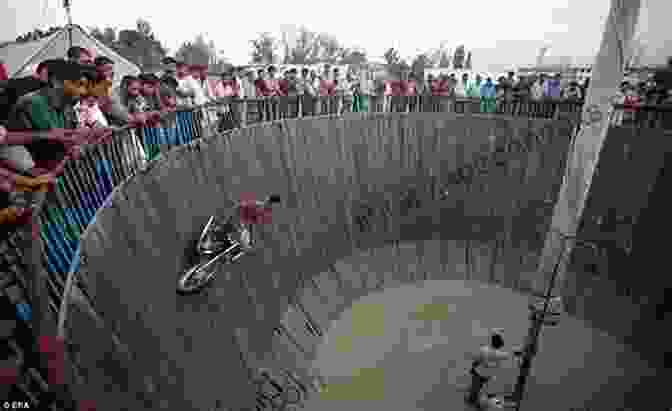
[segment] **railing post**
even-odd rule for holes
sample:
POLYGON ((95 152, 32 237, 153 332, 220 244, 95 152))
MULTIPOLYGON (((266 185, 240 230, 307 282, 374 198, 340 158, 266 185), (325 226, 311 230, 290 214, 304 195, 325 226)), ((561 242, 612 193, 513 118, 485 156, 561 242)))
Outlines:
POLYGON ((243 98, 245 99, 238 99, 236 105, 236 106, 240 111, 240 127, 243 128, 247 127, 247 98, 243 98))
POLYGON ((297 117, 299 118, 303 118, 303 95, 301 95, 297 97, 297 117))
POLYGON ((41 263, 41 259, 43 243, 40 236, 41 228, 39 215, 46 202, 46 192, 40 192, 31 193, 32 201, 32 214, 29 223, 19 228, 18 234, 18 247, 24 250, 23 261, 26 268, 26 281, 33 314, 32 321, 35 336, 44 335, 55 335, 55 319, 51 316, 49 308, 49 299, 47 283, 47 275, 41 263))

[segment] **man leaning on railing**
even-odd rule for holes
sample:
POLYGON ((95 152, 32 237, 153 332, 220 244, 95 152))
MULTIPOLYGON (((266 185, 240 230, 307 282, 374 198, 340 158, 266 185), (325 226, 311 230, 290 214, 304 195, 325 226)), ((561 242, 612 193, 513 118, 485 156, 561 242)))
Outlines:
POLYGON ((43 276, 36 247, 40 247, 39 225, 36 216, 48 192, 54 189, 56 177, 63 172, 66 162, 79 157, 81 145, 105 141, 111 134, 109 129, 81 128, 73 107, 82 96, 91 96, 89 85, 96 74, 76 63, 63 60, 50 66, 47 78, 47 87, 23 99, 12 109, 7 122, 7 128, 0 128, 0 144, 21 149, 25 157, 22 162, 10 156, 0 166, 0 186, 2 193, 0 208, 0 222, 4 237, 27 224, 30 237, 21 241, 20 245, 24 261, 23 281, 27 284, 26 297, 32 307, 32 336, 41 340, 38 347, 29 344, 24 348, 24 369, 37 369, 49 384, 49 391, 40 396, 40 406, 47 407, 50 400, 64 400, 60 388, 64 387, 64 351, 58 339, 54 337, 55 321, 49 318, 49 301, 47 279, 43 276))

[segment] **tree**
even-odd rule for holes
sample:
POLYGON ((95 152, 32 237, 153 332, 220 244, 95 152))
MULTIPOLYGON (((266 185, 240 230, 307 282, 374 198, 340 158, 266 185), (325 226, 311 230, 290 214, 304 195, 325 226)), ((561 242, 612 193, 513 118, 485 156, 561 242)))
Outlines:
POLYGON ((386 62, 387 67, 387 71, 390 73, 399 74, 406 71, 410 70, 410 66, 405 60, 401 58, 397 50, 392 47, 385 52, 383 56, 386 62))
POLYGON ((439 68, 450 68, 451 64, 451 60, 450 53, 447 51, 442 51, 440 55, 440 59, 438 64, 439 68))
POLYGON ((284 64, 295 64, 299 65, 321 63, 359 65, 366 63, 367 59, 366 54, 363 50, 357 49, 351 49, 344 46, 334 36, 327 33, 320 33, 314 32, 302 26, 297 28, 296 26, 289 25, 284 27, 281 33, 281 39, 279 42, 283 50, 284 55, 282 60, 284 64))
POLYGON ((117 33, 115 29, 110 27, 107 27, 103 30, 94 26, 93 28, 89 28, 89 31, 92 37, 96 38, 97 40, 101 42, 105 45, 112 48, 116 48, 117 37, 117 33))
POLYGON ((39 40, 48 37, 62 29, 62 26, 53 26, 44 31, 40 29, 36 29, 31 32, 26 33, 16 38, 15 42, 22 43, 39 40))
POLYGON ((324 33, 323 33, 318 36, 319 61, 332 64, 339 63, 343 58, 347 52, 346 48, 342 46, 334 36, 324 33))
POLYGON ((401 62, 401 58, 397 50, 393 48, 389 48, 383 55, 383 57, 385 60, 387 65, 391 67, 396 66, 401 62))
POLYGON ((456 69, 460 69, 464 68, 465 52, 465 46, 461 45, 456 48, 453 58, 453 68, 456 69))
POLYGON ((315 63, 315 59, 319 57, 318 35, 303 27, 299 27, 296 33, 290 33, 287 29, 282 32, 282 38, 281 42, 284 49, 284 55, 283 62, 286 64, 310 64, 315 63), (290 36, 294 38, 294 42, 290 42, 290 36))
POLYGON ((318 36, 318 48, 320 52, 319 59, 320 61, 332 64, 338 63, 343 57, 346 51, 345 49, 338 41, 334 36, 324 33, 323 33, 318 36))
MULTIPOLYGON (((104 43, 107 45, 109 45, 104 39, 104 35, 103 31, 100 30, 100 28, 94 27, 89 27, 88 29, 90 33, 91 36, 104 43)), ((115 36, 116 38, 116 34, 115 32, 115 36)))
POLYGON ((432 67, 429 57, 425 53, 421 53, 415 57, 411 64, 411 70, 413 73, 423 79, 424 75, 425 69, 432 67))
POLYGON ((443 41, 437 47, 431 49, 424 53, 428 60, 428 64, 432 67, 437 67, 446 68, 450 66, 451 56, 450 50, 446 46, 447 42, 443 41))
POLYGON ((176 59, 184 62, 190 65, 209 65, 215 59, 213 47, 207 43, 202 35, 198 35, 193 42, 184 42, 180 47, 175 54, 176 59))
POLYGON ((223 55, 223 51, 217 49, 216 45, 212 40, 206 41, 203 35, 198 35, 193 42, 184 42, 175 54, 177 59, 191 65, 203 65, 207 66, 209 71, 216 72, 223 72, 229 65, 224 57, 220 57, 223 55))
POLYGON ((368 59, 365 51, 361 50, 346 50, 342 58, 341 59, 340 64, 355 66, 361 66, 365 65, 368 61, 368 59))
POLYGON ((122 30, 117 33, 117 30, 111 27, 107 27, 102 30, 99 28, 91 28, 90 32, 92 36, 125 58, 141 67, 145 70, 150 70, 160 66, 162 58, 166 56, 167 50, 155 36, 152 30, 150 23, 146 20, 139 18, 136 22, 136 30, 122 30))
POLYGON ((148 21, 141 18, 136 19, 136 31, 142 35, 143 37, 153 39, 153 35, 151 26, 149 22, 148 21))
POLYGON ((275 63, 278 59, 277 50, 278 46, 277 41, 270 33, 261 33, 257 39, 250 41, 253 48, 251 54, 252 63, 259 64, 268 64, 275 63))
POLYGON ((105 44, 114 45, 117 39, 117 34, 115 29, 110 27, 106 27, 108 28, 105 28, 102 34, 102 40, 105 44))

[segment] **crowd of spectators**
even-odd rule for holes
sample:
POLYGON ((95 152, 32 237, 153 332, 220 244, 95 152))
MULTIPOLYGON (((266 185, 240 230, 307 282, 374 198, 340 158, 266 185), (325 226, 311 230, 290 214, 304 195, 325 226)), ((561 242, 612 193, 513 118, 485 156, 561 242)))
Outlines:
POLYGON ((115 62, 106 56, 94 56, 91 51, 78 47, 72 47, 64 58, 47 60, 38 64, 34 72, 29 76, 8 79, 4 66, 0 71, 1 78, 0 83, 0 211, 0 223, 21 223, 28 215, 19 210, 8 214, 14 204, 27 202, 16 200, 26 196, 26 187, 17 187, 17 181, 40 177, 44 181, 54 184, 56 178, 63 170, 68 159, 77 158, 83 146, 108 141, 116 127, 128 126, 133 127, 151 125, 161 119, 161 114, 175 110, 174 101, 169 98, 158 101, 160 80, 155 76, 142 76, 132 83, 132 96, 118 89, 112 89, 115 62))
MULTIPOLYGON (((319 73, 312 67, 292 68, 280 73, 274 64, 264 68, 232 67, 213 77, 206 66, 189 65, 171 58, 164 59, 162 72, 122 77, 119 86, 112 88, 115 78, 114 61, 105 56, 95 56, 91 50, 73 46, 62 59, 52 59, 41 62, 30 76, 8 79, 5 68, 0 65, 0 166, 4 176, 16 173, 26 176, 51 175, 57 172, 66 158, 76 157, 82 144, 94 144, 110 134, 111 127, 158 125, 165 114, 176 110, 178 106, 201 106, 209 102, 280 97, 300 99, 303 115, 309 115, 320 109, 320 97, 337 97, 337 111, 368 111, 373 97, 382 96, 382 110, 395 111, 394 97, 432 96, 477 100, 481 112, 495 112, 504 102, 583 101, 589 82, 566 81, 561 75, 516 77, 514 73, 495 79, 475 74, 463 73, 459 80, 456 75, 424 76, 409 72, 397 72, 383 80, 375 79, 369 71, 340 73, 340 68, 325 64, 319 73)), ((638 83, 624 82, 612 101, 627 107, 616 117, 617 122, 628 121, 642 104, 657 104, 672 103, 670 95, 672 64, 669 69, 638 83)), ((227 118, 235 125, 239 113, 226 104, 218 107, 216 115, 227 118)), ((0 186, 4 192, 12 192, 12 178, 1 177, 0 186)), ((261 110, 278 109, 270 104, 261 110)))
MULTIPOLYGON (((616 105, 620 105, 624 109, 615 111, 613 115, 612 120, 615 125, 636 121, 647 114, 639 109, 643 106, 661 106, 672 105, 672 59, 670 59, 668 66, 668 70, 662 70, 657 72, 644 81, 624 81, 615 95, 612 102, 616 105)), ((665 128, 669 122, 669 116, 663 116, 665 128)))
MULTIPOLYGON (((366 71, 341 73, 339 68, 324 64, 321 73, 310 67, 290 68, 280 73, 277 66, 271 65, 265 68, 248 69, 240 67, 232 67, 214 78, 207 73, 207 67, 187 65, 173 60, 168 62, 175 66, 165 74, 169 80, 177 80, 177 87, 172 83, 180 105, 197 105, 227 97, 247 98, 298 97, 302 98, 304 114, 310 114, 318 97, 340 97, 338 111, 368 111, 371 96, 384 96, 383 111, 389 111, 395 109, 390 103, 392 97, 433 96, 479 100, 481 112, 493 112, 503 103, 515 101, 529 101, 533 102, 556 101, 583 102, 589 85, 589 80, 581 82, 565 78, 560 74, 549 75, 543 74, 518 77, 512 72, 496 79, 475 74, 463 73, 459 80, 456 75, 424 76, 409 71, 392 74, 385 79, 374 79, 372 73, 366 71)), ((663 83, 657 77, 653 76, 645 80, 627 82, 615 96, 614 104, 662 104, 670 102, 667 92, 670 88, 663 83), (637 95, 637 99, 620 97, 628 93, 637 95)))

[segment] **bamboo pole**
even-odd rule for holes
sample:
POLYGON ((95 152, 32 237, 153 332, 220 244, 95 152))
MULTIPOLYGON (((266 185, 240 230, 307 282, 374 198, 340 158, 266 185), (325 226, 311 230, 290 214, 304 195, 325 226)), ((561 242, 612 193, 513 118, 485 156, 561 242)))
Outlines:
POLYGON ((641 7, 641 0, 612 0, 610 12, 606 22, 600 50, 596 59, 591 84, 583 111, 582 126, 574 138, 573 149, 569 154, 568 164, 545 245, 541 256, 537 274, 532 285, 535 294, 544 296, 544 306, 542 316, 533 315, 519 374, 512 398, 516 411, 520 411, 524 390, 532 368, 532 361, 536 353, 543 324, 549 301, 562 288, 569 258, 564 258, 571 253, 572 245, 565 240, 577 231, 599 157, 600 152, 608 131, 612 97, 621 83, 641 7))
MULTIPOLYGON (((536 294, 541 294, 545 290, 554 266, 563 250, 563 241, 559 233, 571 234, 576 232, 582 216, 601 148, 604 143, 609 126, 609 115, 612 105, 612 99, 623 79, 623 71, 639 15, 641 0, 612 0, 610 12, 606 22, 600 50, 596 58, 592 78, 583 111, 581 128, 574 138, 573 149, 568 155, 567 168, 555 207, 551 225, 541 256, 537 273, 531 285, 536 294)), ((567 267, 565 260, 558 269, 557 289, 562 291, 567 267)), ((571 246, 566 253, 571 253, 571 246)))

